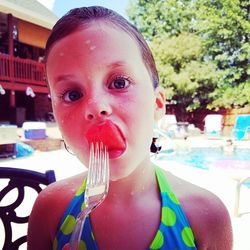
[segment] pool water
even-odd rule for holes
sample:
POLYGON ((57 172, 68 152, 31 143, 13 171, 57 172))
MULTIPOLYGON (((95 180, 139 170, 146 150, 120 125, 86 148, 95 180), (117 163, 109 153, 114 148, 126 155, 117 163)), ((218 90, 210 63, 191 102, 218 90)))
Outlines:
POLYGON ((201 169, 209 169, 210 166, 214 163, 220 161, 231 161, 244 162, 249 161, 249 165, 250 163, 250 149, 235 149, 233 153, 227 154, 229 153, 224 153, 222 149, 220 148, 194 148, 190 149, 186 149, 182 150, 182 149, 175 151, 161 151, 157 157, 158 160, 165 160, 178 162, 178 163, 194 167, 201 169))

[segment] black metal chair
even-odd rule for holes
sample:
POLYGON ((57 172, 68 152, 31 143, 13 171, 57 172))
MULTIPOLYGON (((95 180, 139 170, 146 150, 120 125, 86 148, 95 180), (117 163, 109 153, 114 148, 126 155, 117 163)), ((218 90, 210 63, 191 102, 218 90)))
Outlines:
MULTIPOLYGON (((1 186, 0 195, 0 218, 3 224, 5 235, 0 237, 1 241, 4 240, 0 245, 0 249, 2 244, 3 244, 2 250, 14 250, 18 249, 23 244, 27 242, 27 229, 26 234, 14 240, 13 239, 13 231, 12 224, 15 223, 20 224, 24 224, 28 225, 29 214, 23 216, 19 216, 17 212, 18 208, 22 205, 26 194, 30 200, 30 197, 28 191, 34 190, 37 195, 43 188, 56 180, 54 170, 49 170, 44 173, 42 173, 30 170, 4 167, 0 167, 0 182, 1 186), (10 193, 12 192, 12 196, 17 191, 16 199, 9 204, 5 205, 4 203, 4 199, 6 200, 11 197, 10 193)), ((33 204, 29 202, 28 206, 29 206, 31 211, 33 204)))

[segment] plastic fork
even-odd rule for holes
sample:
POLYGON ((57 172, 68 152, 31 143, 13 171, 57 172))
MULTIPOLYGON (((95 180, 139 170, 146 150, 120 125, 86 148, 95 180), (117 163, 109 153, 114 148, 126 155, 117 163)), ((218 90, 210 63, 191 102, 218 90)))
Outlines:
POLYGON ((81 237, 84 224, 86 218, 91 212, 94 209, 103 202, 106 197, 108 192, 109 182, 109 159, 108 152, 106 146, 101 143, 96 143, 95 145, 91 142, 90 149, 90 153, 89 164, 85 194, 85 208, 78 214, 73 232, 70 239, 69 248, 71 250, 77 250, 78 248, 81 237))

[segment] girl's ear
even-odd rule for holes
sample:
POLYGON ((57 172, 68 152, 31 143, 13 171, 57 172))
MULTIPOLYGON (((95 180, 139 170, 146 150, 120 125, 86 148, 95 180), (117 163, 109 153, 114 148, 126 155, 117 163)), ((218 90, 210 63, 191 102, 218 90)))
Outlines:
POLYGON ((160 86, 158 86, 155 90, 155 121, 157 121, 161 119, 165 114, 166 110, 165 105, 165 98, 164 89, 160 86))

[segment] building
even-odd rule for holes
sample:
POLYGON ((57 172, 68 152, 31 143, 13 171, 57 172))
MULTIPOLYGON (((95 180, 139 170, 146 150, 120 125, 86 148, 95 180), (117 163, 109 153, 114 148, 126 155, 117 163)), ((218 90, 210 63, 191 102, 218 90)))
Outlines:
POLYGON ((47 39, 53 26, 58 19, 53 13, 44 6, 35 0, 1 0, 0 3, 0 123, 3 122, 14 124, 21 126, 24 120, 47 120, 47 114, 52 111, 50 99, 45 76, 45 67, 41 60, 44 55, 44 50, 47 39))

